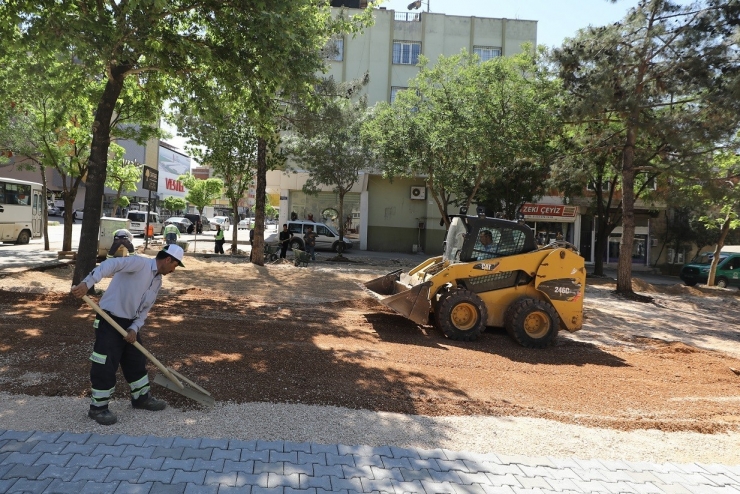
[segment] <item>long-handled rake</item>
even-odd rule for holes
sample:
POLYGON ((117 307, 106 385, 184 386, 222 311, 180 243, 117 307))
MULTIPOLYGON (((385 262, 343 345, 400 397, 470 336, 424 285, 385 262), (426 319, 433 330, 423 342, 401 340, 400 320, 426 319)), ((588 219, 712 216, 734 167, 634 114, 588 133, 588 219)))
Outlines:
MULTIPOLYGON (((139 343, 134 341, 133 345, 147 357, 163 374, 156 374, 154 378, 154 382, 164 387, 212 408, 216 402, 209 392, 173 369, 166 367, 139 343), (186 388, 182 383, 181 380, 190 386, 186 388)), ((127 332, 93 301, 86 294, 82 298, 96 313, 102 317, 118 331, 122 336, 127 337, 127 332)))

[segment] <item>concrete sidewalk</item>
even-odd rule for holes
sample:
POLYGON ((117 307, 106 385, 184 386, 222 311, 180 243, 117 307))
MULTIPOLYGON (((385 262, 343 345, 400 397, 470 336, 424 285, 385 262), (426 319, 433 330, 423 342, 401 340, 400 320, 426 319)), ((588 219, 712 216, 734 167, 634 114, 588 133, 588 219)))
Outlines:
POLYGON ((296 443, 284 441, 248 441, 221 439, 142 436, 103 434, 0 430, 0 492, 7 493, 237 493, 354 493, 515 493, 740 493, 740 466, 635 462, 523 457, 411 448, 355 446, 336 444, 296 443))

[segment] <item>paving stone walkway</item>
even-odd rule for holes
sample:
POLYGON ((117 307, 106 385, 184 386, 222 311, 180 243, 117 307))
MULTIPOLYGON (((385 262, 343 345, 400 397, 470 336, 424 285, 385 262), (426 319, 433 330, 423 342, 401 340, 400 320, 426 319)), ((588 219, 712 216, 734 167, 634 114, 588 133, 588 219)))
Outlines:
POLYGON ((740 493, 740 466, 637 462, 523 457, 410 448, 333 445, 279 441, 248 441, 221 439, 90 434, 0 430, 0 493, 115 493, 250 493, 348 493, 534 493, 740 493))

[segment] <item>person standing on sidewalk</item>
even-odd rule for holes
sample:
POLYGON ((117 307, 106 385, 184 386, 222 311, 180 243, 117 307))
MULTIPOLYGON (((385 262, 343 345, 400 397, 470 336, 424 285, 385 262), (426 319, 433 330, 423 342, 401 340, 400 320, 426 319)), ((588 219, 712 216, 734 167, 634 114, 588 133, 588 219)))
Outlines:
POLYGON ((91 358, 91 402, 88 416, 101 425, 111 425, 117 422, 117 416, 107 408, 116 384, 116 374, 119 364, 130 388, 132 407, 154 411, 164 410, 166 403, 151 396, 145 356, 132 344, 137 341, 141 342, 140 332, 162 285, 162 277, 174 271, 178 266, 182 267, 183 249, 175 244, 164 247, 154 259, 138 256, 108 259, 95 268, 90 274, 77 285, 71 288, 72 295, 79 298, 83 297, 91 287, 106 277, 114 276, 98 305, 129 333, 125 338, 103 318, 97 316, 93 325, 96 330, 96 338, 91 358))
POLYGON ((286 259, 287 251, 290 241, 293 237, 293 233, 288 230, 287 224, 283 224, 283 230, 279 234, 279 238, 281 249, 280 258, 286 259))
POLYGON ((214 251, 218 254, 224 254, 223 246, 225 241, 224 234, 223 230, 221 229, 221 225, 217 225, 217 229, 215 237, 215 247, 214 251))
POLYGON ((307 253, 311 255, 311 260, 315 262, 315 247, 317 234, 313 230, 312 226, 307 226, 307 230, 304 236, 304 240, 306 248, 307 253))

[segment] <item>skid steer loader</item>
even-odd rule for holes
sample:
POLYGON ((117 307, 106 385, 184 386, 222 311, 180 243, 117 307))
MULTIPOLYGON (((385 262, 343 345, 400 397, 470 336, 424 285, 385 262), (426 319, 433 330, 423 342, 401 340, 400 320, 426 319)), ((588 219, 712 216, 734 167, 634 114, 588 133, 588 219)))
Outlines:
POLYGON ((533 231, 527 226, 518 222, 481 216, 468 216, 463 213, 452 216, 443 255, 429 259, 404 274, 401 269, 365 283, 367 291, 393 310, 420 325, 428 324, 431 315, 435 324, 449 339, 469 341, 477 339, 487 326, 504 327, 512 338, 525 347, 543 348, 553 343, 561 327, 571 331, 581 329, 583 320, 583 300, 586 276, 584 260, 572 244, 560 241, 541 247, 537 246, 533 231))

